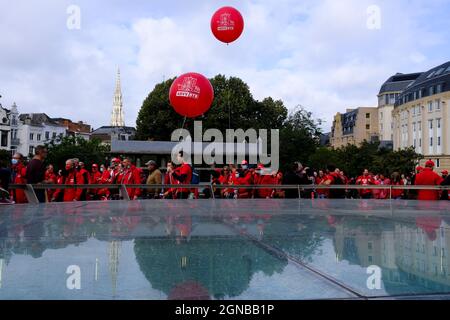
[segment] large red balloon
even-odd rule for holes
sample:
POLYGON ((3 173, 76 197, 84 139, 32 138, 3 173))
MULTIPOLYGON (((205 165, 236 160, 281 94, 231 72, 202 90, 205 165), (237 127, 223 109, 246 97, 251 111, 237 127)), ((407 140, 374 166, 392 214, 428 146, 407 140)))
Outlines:
POLYGON ((238 10, 232 7, 224 7, 215 12, 211 20, 211 28, 214 35, 217 39, 228 44, 238 39, 241 35, 244 29, 244 20, 242 16, 238 10))
POLYGON ((188 73, 180 76, 174 81, 171 87, 169 96, 171 104, 177 113, 185 117, 194 118, 202 115, 207 112, 210 108, 214 98, 214 91, 212 86, 208 79, 202 75, 197 73, 188 73))

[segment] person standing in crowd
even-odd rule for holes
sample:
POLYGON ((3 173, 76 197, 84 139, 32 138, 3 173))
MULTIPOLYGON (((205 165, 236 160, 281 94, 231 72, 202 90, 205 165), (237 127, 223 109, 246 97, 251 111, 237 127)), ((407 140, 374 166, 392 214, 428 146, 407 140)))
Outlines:
MULTIPOLYGON (((254 179, 255 185, 275 185, 275 177, 271 174, 267 173, 265 168, 263 164, 258 164, 254 179)), ((273 191, 273 189, 268 188, 266 189, 256 189, 254 190, 255 198, 267 199, 272 197, 273 191)))
MULTIPOLYGON (((52 164, 49 164, 47 167, 45 174, 45 180, 50 183, 53 184, 57 184, 57 177, 55 173, 54 172, 54 168, 52 164)), ((50 202, 53 197, 53 193, 55 192, 55 189, 47 189, 47 198, 50 202)))
MULTIPOLYGON (((367 186, 376 184, 374 180, 367 169, 366 168, 361 176, 357 178, 356 183, 358 185, 367 186)), ((361 198, 364 199, 370 199, 372 196, 372 191, 369 189, 361 189, 359 193, 361 198)))
MULTIPOLYGON (((283 182, 283 175, 282 171, 277 171, 279 172, 274 172, 274 183, 275 185, 279 185, 281 186, 283 182)), ((285 191, 277 188, 273 190, 272 198, 280 199, 285 198, 285 191)))
MULTIPOLYGON (((292 164, 291 168, 284 176, 283 185, 296 186, 301 185, 300 178, 298 174, 298 173, 300 166, 301 165, 297 162, 296 162, 292 164)), ((285 189, 285 197, 289 199, 299 198, 299 195, 298 188, 291 188, 289 189, 285 189)))
POLYGON ((448 171, 447 170, 443 170, 441 173, 442 179, 445 180, 448 176, 448 171))
MULTIPOLYGON (((14 184, 26 184, 26 178, 25 180, 26 172, 26 168, 23 163, 23 155, 19 153, 15 153, 11 160, 12 167, 11 165, 11 177, 10 181, 14 184)), ((28 203, 24 190, 16 189, 12 190, 10 194, 15 203, 28 203)))
MULTIPOLYGON (((123 169, 122 178, 120 179, 120 183, 126 185, 141 184, 141 177, 139 172, 134 164, 133 165, 130 158, 125 158, 122 163, 123 169)), ((137 200, 140 195, 141 195, 142 191, 140 188, 127 188, 127 191, 129 196, 131 200, 137 200)))
MULTIPOLYGON (((26 173, 26 180, 28 184, 39 184, 46 183, 45 178, 45 169, 44 162, 47 156, 48 152, 45 147, 40 145, 35 148, 35 154, 33 158, 27 166, 26 173)), ((46 193, 44 189, 35 190, 36 198, 37 196, 38 201, 42 203, 46 202, 46 193)))
MULTIPOLYGON (((243 160, 241 163, 240 169, 238 171, 238 176, 235 181, 234 185, 245 186, 250 186, 254 184, 254 180, 253 173, 250 169, 247 161, 243 160)), ((252 198, 253 193, 252 189, 239 188, 235 190, 234 198, 238 198, 247 199, 252 198)))
MULTIPOLYGON (((447 190, 443 190, 441 197, 441 200, 450 200, 450 192, 447 190)), ((441 186, 450 186, 450 177, 448 174, 445 179, 441 182, 441 186)))
MULTIPOLYGON (((384 186, 383 185, 389 186, 391 183, 390 179, 385 177, 383 174, 379 174, 378 179, 378 185, 384 186)), ((388 199, 390 196, 390 189, 381 189, 379 190, 378 199, 388 199)))
MULTIPOLYGON (((64 177, 61 184, 68 185, 73 185, 82 184, 77 179, 77 171, 75 166, 76 162, 72 159, 67 159, 65 166, 65 171, 63 175, 64 177)), ((60 193, 63 193, 62 198, 64 202, 80 201, 82 192, 82 189, 70 188, 65 189, 59 189, 54 193, 53 197, 54 201, 60 197, 60 193)))
MULTIPOLYGON (((155 161, 151 160, 146 163, 149 173, 146 182, 147 185, 161 185, 162 183, 162 174, 157 165, 155 161)), ((159 196, 161 189, 159 188, 148 188, 147 191, 147 198, 152 199, 159 198, 159 196)))
MULTIPOLYGON (((173 178, 173 173, 175 169, 174 164, 172 161, 168 161, 166 167, 166 173, 164 176, 164 184, 167 185, 171 185, 180 184, 177 180, 173 178)), ((175 199, 176 193, 176 189, 171 187, 168 188, 164 190, 163 198, 166 199, 175 199)))
MULTIPOLYGON (((78 184, 83 184, 85 185, 90 183, 90 177, 89 172, 85 169, 85 165, 84 162, 79 161, 77 162, 79 163, 75 162, 76 167, 77 179, 78 184)), ((87 190, 89 189, 83 189, 82 188, 81 193, 80 201, 86 201, 87 199, 87 190)))
MULTIPOLYGON (((326 181, 326 177, 323 170, 319 170, 317 177, 315 177, 315 184, 318 186, 322 184, 326 181)), ((324 199, 329 197, 328 190, 326 189, 316 188, 317 196, 320 199, 324 199)))
MULTIPOLYGON (((119 158, 113 158, 110 163, 110 167, 107 169, 102 173, 101 184, 109 185, 113 184, 117 184, 118 176, 120 172, 119 169, 119 164, 121 163, 121 159, 119 158)), ((98 195, 101 200, 106 200, 112 198, 117 199, 118 197, 118 191, 116 190, 111 190, 107 188, 102 189, 98 190, 98 195)))
MULTIPOLYGON (((99 168, 97 164, 93 164, 91 168, 91 172, 89 175, 89 184, 101 184, 102 174, 103 173, 99 172, 99 168)), ((95 200, 99 200, 99 189, 89 189, 89 194, 91 199, 95 200)))
MULTIPOLYGON (((435 166, 434 162, 432 160, 428 160, 425 165, 425 167, 422 172, 418 173, 415 178, 415 185, 438 186, 442 183, 443 179, 435 172, 433 170, 435 166)), ((439 200, 439 190, 419 190, 417 200, 439 200)))
MULTIPOLYGON (((180 162, 180 166, 173 170, 172 175, 174 179, 178 181, 180 185, 189 185, 192 179, 192 169, 190 165, 185 161, 184 157, 184 153, 185 152, 181 151, 178 153, 177 160, 179 164, 180 162)), ((190 189, 186 188, 178 188, 176 192, 176 199, 188 199, 190 193, 190 189)))
MULTIPOLYGON (((404 182, 402 180, 401 176, 398 172, 394 172, 391 177, 391 185, 394 186, 404 186, 404 182)), ((402 199, 402 198, 404 195, 404 190, 402 189, 392 189, 392 193, 391 195, 392 199, 402 199)))
MULTIPOLYGON (((328 174, 322 182, 321 185, 332 186, 334 186, 345 185, 343 180, 342 179, 339 169, 338 169, 333 165, 331 164, 327 166, 327 168, 328 174)), ((328 193, 330 199, 344 199, 345 197, 345 189, 330 189, 328 193)))

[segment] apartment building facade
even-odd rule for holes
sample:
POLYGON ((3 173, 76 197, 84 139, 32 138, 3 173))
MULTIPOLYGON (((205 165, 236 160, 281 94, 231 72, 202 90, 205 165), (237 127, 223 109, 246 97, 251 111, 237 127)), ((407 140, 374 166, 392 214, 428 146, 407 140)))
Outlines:
POLYGON ((348 144, 355 145, 359 145, 365 141, 371 142, 379 140, 378 125, 378 109, 375 107, 363 107, 355 109, 347 109, 345 114, 338 113, 335 115, 331 132, 330 141, 330 145, 334 148, 346 147, 348 144))
POLYGON ((416 152, 424 155, 424 161, 431 159, 435 161, 438 170, 450 169, 450 112, 449 108, 450 98, 450 62, 448 62, 423 73, 414 81, 398 96, 392 113, 394 125, 394 130, 393 134, 394 142, 394 149, 398 150, 410 147, 414 147, 416 152))

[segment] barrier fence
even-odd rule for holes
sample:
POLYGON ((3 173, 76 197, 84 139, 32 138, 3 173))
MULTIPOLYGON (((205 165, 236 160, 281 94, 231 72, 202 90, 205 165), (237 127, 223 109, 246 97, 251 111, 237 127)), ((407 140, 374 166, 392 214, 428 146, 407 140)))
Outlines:
POLYGON ((37 190, 46 190, 85 189, 100 189, 117 190, 121 199, 127 201, 131 200, 129 195, 127 189, 133 189, 152 190, 159 189, 163 190, 170 189, 196 189, 200 191, 208 189, 212 199, 216 199, 215 190, 228 189, 238 190, 241 189, 249 190, 270 189, 286 191, 287 190, 296 190, 300 199, 305 192, 315 192, 318 190, 372 190, 382 190, 389 191, 389 195, 387 199, 392 199, 392 194, 394 190, 399 190, 408 191, 413 190, 450 191, 450 186, 414 186, 408 185, 404 186, 384 185, 372 185, 368 186, 356 185, 266 185, 218 185, 207 183, 183 185, 178 184, 172 185, 158 185, 136 184, 129 185, 121 184, 84 184, 70 185, 48 184, 38 184, 34 185, 28 184, 13 184, 9 186, 9 190, 23 190, 27 198, 29 204, 38 204, 39 202, 35 192, 37 190))

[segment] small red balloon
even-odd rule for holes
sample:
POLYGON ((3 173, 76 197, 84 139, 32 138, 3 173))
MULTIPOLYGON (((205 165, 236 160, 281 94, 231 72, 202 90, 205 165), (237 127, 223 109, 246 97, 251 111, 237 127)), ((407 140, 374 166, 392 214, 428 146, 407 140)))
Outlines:
POLYGON ((201 74, 195 73, 187 73, 178 77, 173 83, 170 89, 169 95, 170 103, 176 112, 181 115, 190 118, 194 118, 202 115, 207 112, 210 108, 214 98, 214 90, 209 80, 201 74))
POLYGON ((242 16, 238 10, 232 7, 224 7, 216 11, 211 20, 211 28, 212 32, 217 39, 223 42, 228 44, 238 39, 241 35, 244 29, 244 20, 242 16))

